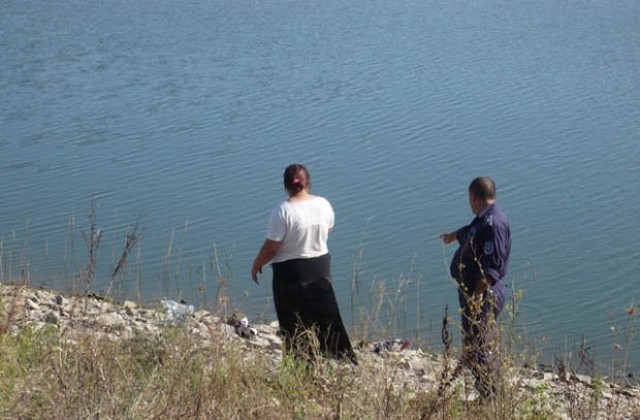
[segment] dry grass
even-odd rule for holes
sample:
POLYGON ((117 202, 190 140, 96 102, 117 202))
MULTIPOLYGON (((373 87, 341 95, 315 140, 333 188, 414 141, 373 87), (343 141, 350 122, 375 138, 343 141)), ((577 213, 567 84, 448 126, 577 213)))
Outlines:
MULTIPOLYGON (((36 330, 29 327, 11 331, 12 314, 19 305, 15 302, 0 302, 0 418, 27 418, 238 419, 470 419, 482 418, 503 419, 556 419, 563 413, 571 419, 610 418, 633 418, 640 410, 622 412, 613 400, 606 404, 601 400, 604 382, 595 382, 591 393, 575 392, 568 387, 564 396, 554 397, 544 383, 527 392, 522 392, 522 384, 512 381, 501 382, 497 399, 482 403, 468 399, 472 384, 468 374, 463 374, 442 393, 437 388, 450 376, 456 349, 447 349, 432 377, 437 379, 431 386, 419 386, 406 379, 404 362, 363 354, 359 366, 323 359, 310 363, 269 351, 246 347, 240 340, 233 340, 214 330, 207 346, 185 326, 167 326, 157 335, 140 334, 128 339, 116 340, 90 335, 69 339, 53 325, 36 330)), ((506 353, 504 367, 507 372, 516 372, 520 355, 506 353)))
MULTIPOLYGON (((0 419, 7 419, 122 419, 473 419, 640 418, 640 402, 624 412, 615 397, 607 402, 603 401, 604 381, 595 381, 589 392, 578 392, 567 386, 564 395, 552 394, 544 381, 523 393, 522 379, 500 381, 497 398, 483 403, 469 399, 472 384, 468 374, 462 373, 457 380, 451 380, 457 354, 451 343, 452 322, 458 314, 443 319, 443 350, 430 384, 406 380, 406 368, 395 361, 373 356, 361 358, 359 366, 322 359, 310 363, 264 350, 251 349, 214 331, 207 347, 185 327, 166 326, 159 335, 140 334, 128 339, 113 340, 106 337, 89 334, 71 339, 52 325, 37 330, 30 327, 16 328, 15 319, 22 306, 16 301, 2 301, 0 296, 0 419)), ((355 263, 351 300, 352 319, 361 318, 362 322, 354 327, 353 343, 364 341, 373 336, 394 336, 393 331, 406 331, 406 297, 411 283, 419 291, 420 277, 401 277, 396 288, 382 282, 377 283, 378 293, 367 310, 359 290, 358 256, 355 263)), ((503 312, 500 357, 505 378, 521 378, 522 365, 535 366, 538 352, 522 348, 523 340, 515 325, 521 294, 515 294, 503 312)), ((90 233, 85 236, 90 262, 81 279, 90 291, 99 237, 93 204, 90 233)), ((215 263, 218 280, 217 307, 213 312, 227 314, 226 282, 220 271, 216 252, 215 263)), ((636 317, 630 309, 624 345, 630 349, 636 317)), ((132 247, 126 245, 117 267, 123 266, 132 247)), ((626 357, 617 357, 620 365, 628 363, 626 357)), ((110 286, 116 281, 117 269, 112 276, 110 286)), ((0 240, 0 269, 2 265, 2 244, 0 240)))

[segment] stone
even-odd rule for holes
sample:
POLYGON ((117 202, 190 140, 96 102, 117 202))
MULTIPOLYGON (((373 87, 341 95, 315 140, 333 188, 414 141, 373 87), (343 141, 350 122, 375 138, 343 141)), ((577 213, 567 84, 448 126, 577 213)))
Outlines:
POLYGON ((150 324, 146 323, 142 325, 142 330, 148 332, 152 332, 157 331, 157 327, 154 326, 150 324))
POLYGON ((547 374, 543 372, 539 371, 532 371, 530 374, 533 378, 542 380, 546 379, 545 377, 547 374))
POLYGON ((135 302, 127 300, 126 300, 122 303, 122 307, 124 308, 137 309, 138 307, 138 306, 135 302))
POLYGON ((195 320, 196 318, 198 321, 202 321, 208 318, 212 318, 212 316, 210 313, 210 312, 204 310, 200 310, 194 313, 195 320))
POLYGON ((59 319, 57 315, 55 313, 51 312, 48 312, 44 315, 43 320, 44 322, 48 324, 52 324, 57 325, 59 324, 59 319))
MULTIPOLYGON (((72 297, 24 288, 13 288, 5 286, 0 291, 5 302, 14 302, 12 311, 20 310, 20 314, 13 317, 9 330, 12 335, 18 335, 25 326, 37 329, 58 327, 61 339, 72 345, 86 339, 97 340, 104 338, 111 340, 121 340, 143 334, 154 337, 160 337, 166 322, 161 313, 153 309, 139 308, 134 302, 118 304, 90 298, 72 297)), ((407 348, 383 352, 382 356, 373 353, 367 344, 355 348, 359 366, 350 370, 348 375, 356 377, 367 370, 382 380, 388 378, 392 387, 419 394, 432 392, 440 383, 445 361, 449 364, 449 376, 455 367, 457 360, 453 355, 446 359, 441 355, 418 349, 407 348)), ((240 358, 253 358, 266 354, 271 367, 275 370, 282 361, 282 338, 277 334, 278 323, 250 325, 258 332, 255 337, 248 339, 239 337, 233 326, 228 325, 207 311, 202 310, 185 320, 185 328, 193 334, 190 339, 200 349, 211 347, 241 352, 240 358)), ((562 378, 555 374, 549 365, 548 370, 518 369, 508 369, 509 375, 506 382, 519 396, 524 394, 537 397, 542 393, 545 400, 552 401, 554 418, 569 419, 571 400, 590 401, 594 394, 592 377, 575 373, 563 372, 562 378)), ((636 418, 639 408, 640 389, 637 385, 615 386, 609 383, 604 383, 601 399, 603 407, 614 404, 619 408, 620 418, 636 418)), ((473 388, 473 377, 467 368, 450 387, 451 392, 459 392, 462 399, 474 400, 477 396, 473 388)), ((342 369, 345 365, 329 360, 337 368, 342 369)))
MULTIPOLYGON (((620 391, 623 395, 625 395, 631 397, 636 398, 640 397, 640 389, 634 388, 626 388, 620 391)), ((640 404, 640 400, 638 403, 640 404)))
POLYGON ((591 377, 581 374, 572 374, 570 378, 576 381, 590 386, 592 382, 591 377))
POLYGON ((97 323, 102 325, 112 327, 117 327, 122 326, 126 323, 122 316, 115 312, 107 312, 109 313, 104 313, 100 315, 95 319, 97 323))
POLYGON ((522 385, 530 389, 534 390, 538 388, 544 381, 540 379, 536 378, 523 378, 521 381, 522 385))
POLYGON ((27 299, 25 302, 25 306, 28 310, 32 311, 36 311, 40 310, 40 306, 37 299, 27 299))
POLYGON ((251 339, 247 340, 246 339, 246 343, 252 346, 256 347, 260 347, 265 349, 270 348, 272 343, 268 340, 262 337, 257 336, 251 339))

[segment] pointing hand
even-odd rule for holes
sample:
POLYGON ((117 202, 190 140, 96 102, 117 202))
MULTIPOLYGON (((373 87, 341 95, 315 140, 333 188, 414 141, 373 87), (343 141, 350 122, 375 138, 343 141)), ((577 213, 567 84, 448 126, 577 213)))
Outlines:
POLYGON ((445 233, 441 234, 440 237, 443 243, 445 244, 449 244, 453 242, 457 239, 457 232, 453 231, 455 232, 445 233))

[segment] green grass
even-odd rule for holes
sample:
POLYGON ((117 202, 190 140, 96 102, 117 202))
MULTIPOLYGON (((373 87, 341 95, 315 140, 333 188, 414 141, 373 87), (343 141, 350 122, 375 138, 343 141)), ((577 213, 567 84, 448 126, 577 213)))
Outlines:
MULTIPOLYGON (((502 313, 499 349, 503 375, 496 399, 483 404, 468 398, 473 385, 468 371, 444 387, 452 373, 459 351, 450 339, 457 327, 458 314, 444 315, 442 348, 439 361, 431 373, 432 382, 420 383, 420 374, 414 374, 414 382, 406 381, 407 369, 402 357, 381 357, 372 354, 366 346, 360 350, 360 366, 322 359, 310 362, 255 348, 250 348, 214 329, 207 346, 185 326, 165 326, 159 334, 139 333, 127 339, 114 340, 105 335, 91 334, 69 336, 51 324, 41 328, 19 325, 17 314, 24 309, 20 301, 0 298, 0 419, 38 418, 49 419, 442 419, 555 419, 564 416, 575 419, 608 418, 640 418, 640 400, 624 407, 618 394, 605 400, 611 381, 628 363, 625 351, 632 346, 637 316, 632 302, 624 327, 614 338, 612 371, 594 378, 591 388, 578 392, 570 386, 555 394, 545 381, 529 389, 522 383, 527 371, 523 366, 536 366, 541 351, 532 347, 525 334, 515 326, 523 294, 513 286, 513 295, 502 313)), ((409 294, 420 291, 420 278, 411 271, 394 282, 376 281, 374 297, 364 296, 358 267, 361 256, 355 258, 351 294, 352 342, 359 343, 381 337, 409 336, 406 302, 409 294)), ((220 269, 216 250, 211 264, 218 279, 218 287, 213 312, 225 316, 229 313, 225 279, 220 269)), ((93 278, 92 270, 82 269, 71 289, 92 293, 93 278)), ((2 269, 8 254, 0 239, 0 281, 7 281, 9 270, 2 269)), ((94 250, 87 267, 96 265, 97 235, 87 235, 87 247, 94 250)), ((109 286, 117 285, 125 273, 114 268, 109 286)), ((115 267, 125 267, 131 247, 126 247, 115 267)), ((136 225, 126 233, 131 245, 139 239, 136 225)), ((29 284, 30 275, 23 269, 18 281, 29 284)), ((93 205, 90 233, 97 224, 93 205)), ((198 288, 205 289, 204 269, 198 288)))
MULTIPOLYGON (((504 419, 555 419, 568 412, 571 418, 595 418, 597 412, 605 418, 623 418, 623 412, 602 400, 602 394, 606 384, 597 377, 590 393, 561 396, 553 395, 545 383, 525 392, 518 382, 504 381, 495 400, 485 404, 466 400, 471 384, 468 374, 463 375, 442 395, 437 394, 437 385, 418 387, 403 380, 404 362, 398 358, 374 356, 363 348, 359 367, 324 359, 306 362, 287 355, 283 358, 265 350, 247 348, 241 341, 227 338, 215 331, 207 347, 184 326, 166 326, 159 335, 139 334, 127 339, 114 340, 90 334, 70 340, 54 326, 39 328, 25 327, 13 333, 10 327, 13 302, 0 302, 0 419, 18 418, 239 419, 472 419, 481 418, 504 419)), ((519 354, 504 354, 505 368, 509 377, 517 377, 519 354)), ((624 412, 627 417, 640 414, 640 407, 634 412, 624 412)))

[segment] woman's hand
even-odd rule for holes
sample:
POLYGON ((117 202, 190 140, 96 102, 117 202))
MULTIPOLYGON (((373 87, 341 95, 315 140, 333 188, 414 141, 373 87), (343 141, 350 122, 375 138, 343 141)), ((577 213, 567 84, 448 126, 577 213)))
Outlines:
POLYGON ((259 284, 259 281, 257 276, 262 273, 262 268, 256 264, 255 260, 251 270, 251 272, 252 280, 257 284, 259 284))
POLYGON ((262 274, 262 267, 274 258, 283 243, 280 241, 275 241, 268 239, 266 239, 254 260, 251 271, 252 280, 257 284, 259 284, 258 278, 258 274, 262 274))

